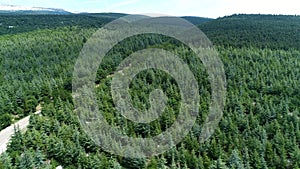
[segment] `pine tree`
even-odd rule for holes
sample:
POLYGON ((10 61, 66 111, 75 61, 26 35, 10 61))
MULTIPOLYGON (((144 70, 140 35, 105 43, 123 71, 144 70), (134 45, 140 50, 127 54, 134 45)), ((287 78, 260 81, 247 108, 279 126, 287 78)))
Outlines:
POLYGON ((218 160, 213 161, 211 165, 210 164, 209 169, 228 169, 228 168, 221 158, 216 159, 218 160))
POLYGON ((116 159, 112 158, 108 161, 111 163, 111 169, 122 169, 122 167, 118 161, 116 159))
POLYGON ((1 155, 0 156, 0 169, 12 169, 12 160, 10 156, 5 152, 1 155))
POLYGON ((15 132, 13 136, 12 136, 8 145, 7 150, 7 151, 10 155, 13 160, 14 161, 17 157, 21 155, 21 154, 25 149, 24 142, 24 138, 20 130, 18 130, 20 129, 16 127, 14 128, 15 132))
POLYGON ((291 154, 291 158, 293 165, 294 168, 300 167, 300 150, 297 146, 291 154))
POLYGON ((233 169, 244 169, 244 165, 242 160, 241 159, 238 154, 238 151, 235 149, 234 149, 231 156, 229 160, 229 167, 233 169))
POLYGON ((42 152, 38 147, 37 149, 34 155, 35 155, 34 158, 34 163, 37 168, 43 165, 44 163, 45 157, 42 153, 42 152))
POLYGON ((21 156, 20 158, 19 156, 18 164, 18 168, 21 169, 26 169, 33 168, 34 166, 34 158, 32 157, 32 153, 28 150, 26 150, 21 156))
POLYGON ((158 163, 157 168, 160 169, 166 169, 167 167, 166 168, 167 161, 164 156, 165 155, 160 155, 162 156, 158 159, 158 163))
POLYGON ((262 169, 268 169, 267 163, 262 155, 261 154, 261 159, 262 169))
POLYGON ((250 165, 250 158, 249 154, 248 149, 246 146, 243 153, 243 157, 244 165, 245 169, 250 169, 251 168, 250 165))
POLYGON ((135 169, 144 168, 146 164, 146 163, 145 159, 141 158, 140 159, 136 158, 132 158, 124 157, 121 162, 121 164, 123 167, 135 169))

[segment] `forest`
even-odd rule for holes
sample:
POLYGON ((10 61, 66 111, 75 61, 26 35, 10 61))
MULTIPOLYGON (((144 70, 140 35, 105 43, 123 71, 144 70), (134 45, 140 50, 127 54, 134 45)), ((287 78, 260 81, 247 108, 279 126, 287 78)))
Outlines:
POLYGON ((123 59, 136 51, 147 48, 161 48, 178 54, 188 65, 199 85, 200 101, 200 113, 193 128, 181 143, 161 155, 139 159, 122 157, 106 152, 93 141, 81 127, 74 105, 72 94, 72 76, 75 63, 84 44, 98 28, 124 14, 83 14, 79 15, 0 15, 0 130, 30 114, 30 124, 26 132, 15 129, 15 134, 10 141, 6 152, 0 155, 0 169, 54 168, 60 165, 68 169, 87 168, 124 168, 175 169, 179 168, 240 169, 281 169, 300 168, 300 115, 299 111, 300 105, 300 16, 270 15, 234 15, 215 19, 186 17, 186 19, 196 24, 214 44, 224 65, 227 82, 227 95, 223 116, 214 134, 204 143, 200 144, 198 138, 207 115, 211 93, 207 74, 201 61, 184 45, 171 38, 153 34, 127 38, 113 48, 104 58, 98 70, 95 83, 98 107, 109 124, 129 136, 138 138, 151 137, 164 131, 173 124, 178 114, 180 98, 178 85, 171 76, 162 71, 151 69, 141 72, 131 81, 129 93, 134 101, 133 105, 140 110, 147 110, 150 105, 148 98, 151 91, 158 88, 163 90, 168 97, 166 108, 158 119, 148 124, 134 123, 116 112, 110 91, 111 75, 123 59), (38 104, 42 105, 41 115, 33 115, 38 104), (8 28, 11 24, 15 28, 8 28))

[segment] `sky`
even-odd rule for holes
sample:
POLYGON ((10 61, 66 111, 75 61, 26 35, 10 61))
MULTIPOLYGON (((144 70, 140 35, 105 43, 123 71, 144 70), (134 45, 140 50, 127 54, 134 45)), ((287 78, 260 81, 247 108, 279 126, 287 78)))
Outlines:
POLYGON ((174 16, 197 16, 213 18, 221 17, 223 16, 242 13, 245 14, 281 14, 300 15, 300 0, 0 0, 0 4, 11 5, 19 5, 29 7, 38 7, 61 8, 71 12, 114 12, 134 14, 146 14, 144 13, 162 14, 174 16))

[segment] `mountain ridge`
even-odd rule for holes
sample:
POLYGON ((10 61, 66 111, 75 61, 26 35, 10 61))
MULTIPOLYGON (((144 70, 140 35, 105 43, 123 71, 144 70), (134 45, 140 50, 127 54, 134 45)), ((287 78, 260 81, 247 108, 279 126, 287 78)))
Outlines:
POLYGON ((36 7, 30 7, 14 5, 10 5, 0 4, 0 13, 9 14, 70 14, 72 13, 63 9, 56 8, 52 8, 36 7))

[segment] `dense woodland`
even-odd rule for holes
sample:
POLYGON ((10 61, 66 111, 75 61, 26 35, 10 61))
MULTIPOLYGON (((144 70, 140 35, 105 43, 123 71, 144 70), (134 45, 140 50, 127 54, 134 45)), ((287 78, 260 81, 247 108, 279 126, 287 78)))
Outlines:
POLYGON ((200 102, 200 114, 194 127, 181 143, 161 155, 143 159, 132 159, 109 154, 97 146, 82 129, 74 109, 72 94, 72 73, 76 60, 83 45, 98 27, 121 15, 92 14, 88 16, 47 15, 39 16, 11 16, 12 21, 6 16, 0 16, 0 23, 15 23, 16 29, 11 28, 12 32, 1 24, 0 31, 0 129, 5 128, 13 122, 34 112, 37 105, 42 104, 41 116, 32 114, 27 132, 19 131, 16 127, 16 132, 9 144, 8 150, 0 156, 0 169, 18 168, 22 169, 35 168, 54 168, 59 165, 65 168, 189 168, 206 168, 215 169, 232 168, 236 169, 265 168, 300 168, 300 134, 299 130, 300 120, 300 50, 299 46, 300 34, 300 16, 244 15, 235 15, 213 20, 197 21, 193 19, 213 42, 224 65, 227 82, 227 98, 223 116, 213 136, 203 144, 199 143, 198 138, 204 121, 207 116, 211 92, 207 74, 202 64, 187 47, 170 38, 154 35, 137 36, 126 39, 113 48, 105 57, 98 69, 96 83, 99 108, 109 124, 119 129, 124 133, 133 137, 148 137, 159 134, 173 123, 178 113, 180 98, 179 88, 171 76, 161 71, 151 69, 140 73, 133 80, 130 86, 130 92, 135 107, 142 111, 149 108, 149 95, 152 90, 158 88, 162 89, 168 97, 166 109, 160 118, 149 124, 138 124, 126 119, 116 112, 110 92, 111 75, 122 60, 134 52, 146 48, 162 48, 178 54, 189 66, 199 84, 200 102), (43 17, 48 19, 49 23, 41 21, 43 17), (41 24, 32 24, 32 19, 41 24), (66 25, 57 24, 63 21, 66 25), (18 28, 20 22, 23 27, 18 28))
POLYGON ((120 14, 101 14, 95 15, 97 14, 82 15, 78 14, 78 15, 25 15, 10 15, 6 14, 6 15, 2 14, 0 17, 0 35, 10 34, 14 34, 19 33, 32 31, 40 29, 51 29, 61 27, 73 26, 75 25, 83 28, 100 27, 118 17, 123 16, 120 14))
POLYGON ((300 16, 270 15, 250 15, 242 14, 240 15, 236 15, 228 16, 207 22, 198 26, 216 45, 226 46, 224 47, 230 46, 239 48, 244 47, 255 47, 261 49, 267 48, 272 49, 282 49, 287 50, 292 48, 300 50, 300 16))

